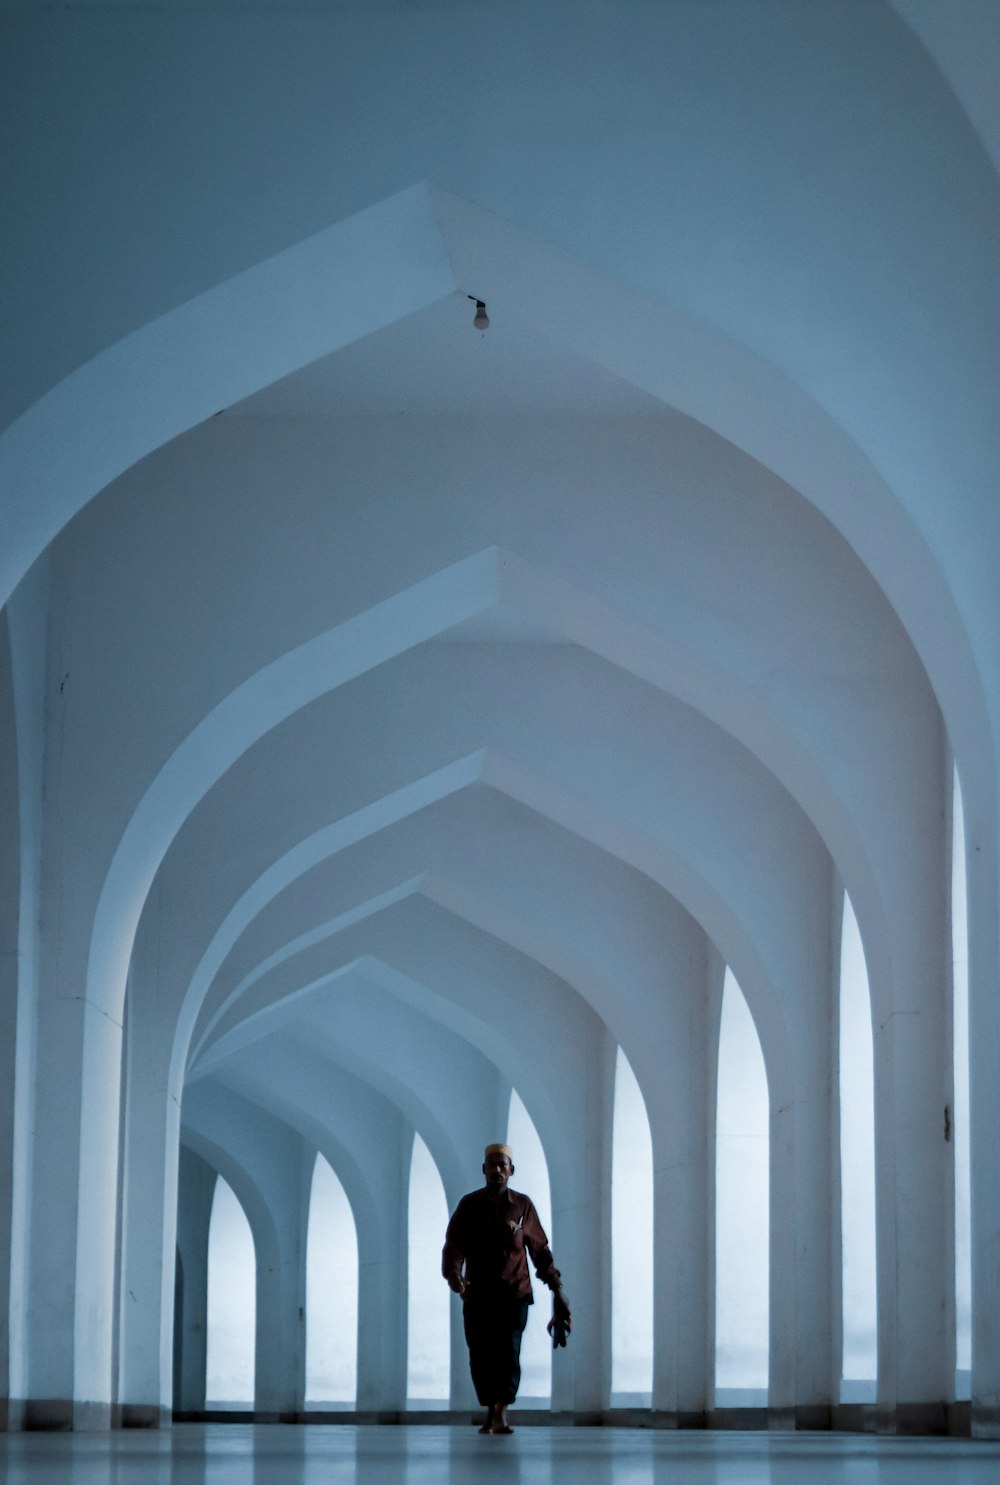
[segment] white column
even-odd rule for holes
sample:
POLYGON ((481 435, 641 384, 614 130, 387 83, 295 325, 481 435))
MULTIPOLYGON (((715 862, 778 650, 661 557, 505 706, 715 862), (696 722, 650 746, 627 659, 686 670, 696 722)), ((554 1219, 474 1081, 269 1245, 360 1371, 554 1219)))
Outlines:
POLYGON ((10 842, 17 842, 19 854, 17 880, 12 886, 14 917, 5 920, 12 930, 8 942, 17 947, 7 963, 16 976, 7 1022, 13 1059, 12 1076, 5 1083, 4 1116, 9 1122, 2 1138, 9 1160, 9 1189, 0 1193, 0 1203, 10 1219, 5 1283, 9 1277, 9 1292, 1 1314, 5 1332, 7 1374, 1 1396, 9 1399, 5 1424, 14 1429, 24 1424, 29 1394, 29 1311, 30 1200, 33 1159, 35 1087, 34 1082, 40 945, 39 940, 45 700, 49 560, 42 557, 17 590, 6 609, 10 648, 10 674, 16 738, 17 812, 10 831, 10 842))
POLYGON ((257 1421, 295 1421, 304 1409, 305 1379, 305 1265, 306 1233, 300 1204, 290 1202, 273 1211, 274 1224, 254 1233, 257 1252, 255 1390, 254 1412, 257 1421))
POLYGON ((17 754, 13 694, 6 612, 0 610, 0 942, 4 947, 0 952, 0 1432, 7 1430, 10 1393, 10 1351, 11 1269, 14 1211, 15 1072, 18 1025, 18 956, 16 952, 20 901, 20 845, 17 754))
POLYGON ((179 1384, 173 1399, 173 1409, 179 1412, 200 1412, 204 1410, 206 1399, 207 1277, 209 1227, 216 1176, 214 1171, 192 1151, 182 1147, 179 1162, 177 1244, 183 1266, 184 1278, 179 1320, 180 1337, 179 1384))
POLYGON ((164 1426, 170 1422, 173 1385, 174 1268, 176 1245, 181 1086, 179 1072, 171 1067, 174 1026, 160 1011, 164 1002, 146 980, 140 949, 130 972, 121 1225, 120 1306, 118 1396, 125 1425, 164 1426))
POLYGON ((945 1108, 952 1105, 952 1054, 950 934, 947 885, 949 856, 943 738, 924 737, 935 787, 927 783, 924 798, 913 801, 900 841, 887 843, 886 860, 881 864, 882 903, 864 904, 852 895, 866 953, 873 1000, 879 1356, 878 1403, 880 1428, 905 1432, 942 1428, 954 1384, 954 1273, 953 1144, 946 1138, 945 1108), (871 953, 871 935, 866 932, 866 915, 882 911, 891 918, 891 965, 871 953))
POLYGON ((967 885, 969 922, 969 982, 972 1257, 972 1428, 975 1438, 1000 1439, 1000 1244, 1000 1163, 996 1133, 1000 1130, 1000 1079, 996 1076, 1000 1058, 1000 948, 997 941, 998 905, 998 838, 993 790, 978 792, 963 773, 963 800, 965 807, 967 885))
POLYGON ((654 1222, 653 1363, 652 1408, 673 1420, 701 1421, 708 1405, 713 1303, 711 1277, 714 1189, 710 1132, 714 1130, 715 1048, 724 964, 692 917, 665 898, 667 932, 658 948, 657 970, 663 991, 640 1006, 634 1024, 622 1030, 622 1042, 645 1100, 652 1138, 654 1222))
POLYGON ((19 1254, 15 1255, 17 1290, 24 1298, 17 1317, 20 1377, 17 1384, 27 1425, 106 1429, 111 1421, 121 1042, 121 1007, 112 992, 105 1000, 88 998, 87 955, 100 881, 94 870, 115 822, 88 820, 76 791, 77 773, 61 754, 62 725, 74 704, 72 675, 56 678, 65 640, 47 626, 47 576, 41 575, 12 603, 15 687, 23 696, 32 745, 21 754, 46 770, 44 791, 28 787, 28 810, 35 822, 26 836, 22 812, 22 890, 27 890, 20 919, 32 942, 21 941, 25 1040, 19 1047, 16 1087, 19 1131, 15 1175, 19 1254), (31 923, 40 922, 36 953, 31 923), (33 1025, 26 1009, 38 1007, 33 1025), (39 703, 46 707, 44 728, 39 703))
POLYGON ((691 957, 691 983, 674 983, 670 998, 677 1022, 670 1034, 659 1033, 652 1049, 652 1068, 645 1058, 636 1069, 650 1116, 654 1163, 654 1361, 652 1407, 680 1422, 701 1423, 708 1407, 714 1327, 714 1292, 711 1257, 714 1241, 714 1156, 711 1145, 715 1125, 716 1051, 724 962, 702 938, 703 953, 691 957), (661 1058, 659 1075, 654 1064, 661 1058))

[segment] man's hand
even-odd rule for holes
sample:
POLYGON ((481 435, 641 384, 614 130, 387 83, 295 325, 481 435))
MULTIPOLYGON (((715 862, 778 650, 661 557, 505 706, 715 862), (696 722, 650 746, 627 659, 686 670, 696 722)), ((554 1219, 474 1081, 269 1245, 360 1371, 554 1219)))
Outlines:
POLYGON ((564 1293, 561 1288, 553 1291, 553 1313, 547 1327, 548 1332, 552 1338, 554 1349, 566 1346, 568 1337, 572 1328, 571 1312, 564 1293))
POLYGON ((469 1287, 467 1282, 462 1276, 455 1276, 448 1279, 449 1286, 453 1292, 457 1294, 461 1297, 464 1297, 469 1287))

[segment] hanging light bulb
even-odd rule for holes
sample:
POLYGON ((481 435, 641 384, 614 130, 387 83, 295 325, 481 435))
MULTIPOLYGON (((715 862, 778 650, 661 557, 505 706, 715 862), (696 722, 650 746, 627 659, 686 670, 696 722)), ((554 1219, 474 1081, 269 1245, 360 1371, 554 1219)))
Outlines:
POLYGON ((489 328, 490 322, 489 318, 486 312, 486 307, 485 302, 472 295, 466 296, 475 302, 476 306, 476 312, 473 323, 475 329, 481 332, 485 332, 489 328))

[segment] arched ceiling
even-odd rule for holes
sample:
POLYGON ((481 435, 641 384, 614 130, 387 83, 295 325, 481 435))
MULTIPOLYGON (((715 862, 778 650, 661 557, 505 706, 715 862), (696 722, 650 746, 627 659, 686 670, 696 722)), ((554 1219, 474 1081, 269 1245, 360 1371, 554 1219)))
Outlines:
MULTIPOLYGON (((698 984, 671 967, 677 944, 716 943, 737 968, 763 1033, 774 1089, 792 1088, 793 1045, 809 1040, 827 1011, 831 847, 844 870, 880 853, 921 815, 877 803, 883 760, 898 780, 903 764, 884 739, 937 712, 910 641, 848 547, 802 499, 683 418, 546 414, 448 417, 411 411, 397 450, 385 403, 333 415, 312 388, 302 408, 244 408, 142 467, 80 518, 75 534, 104 590, 94 623, 118 630, 126 608, 140 635, 150 682, 127 708, 133 761, 163 750, 160 698, 187 686, 187 650, 151 616, 184 592, 183 626, 213 633, 212 663, 238 676, 255 654, 266 663, 220 706, 207 749, 182 742, 128 826, 149 847, 150 798, 190 802, 162 834, 170 842, 146 905, 145 930, 157 944, 157 994, 180 1020, 173 1070, 180 1075, 191 1034, 194 1080, 222 1079, 272 1105, 277 1036, 369 1082, 409 1114, 454 1184, 457 1154, 446 1135, 434 1058, 395 1056, 393 996, 347 996, 343 1037, 337 1035, 342 996, 369 964, 416 987, 450 1053, 457 1087, 474 1046, 525 1094, 550 1142, 559 1121, 546 1113, 546 1070, 500 1030, 516 996, 542 972, 565 988, 534 1003, 551 1032, 559 1002, 579 997, 624 1044, 651 1097, 667 1044, 684 1045, 674 1021, 698 984), (546 566, 495 547, 463 559, 273 660, 280 645, 371 584, 462 551, 471 537, 504 535, 546 566), (508 945, 516 955, 493 979, 491 1017, 455 985, 440 1005, 441 988, 508 945), (274 555, 253 526, 257 510, 285 544, 268 588, 245 613, 248 573, 274 555), (146 540, 160 563, 152 585, 116 561, 154 518, 146 540), (672 1006, 659 1041, 649 1035, 660 1001, 672 1006), (204 479, 233 495, 205 508, 204 479), (224 472, 246 470, 250 450, 258 488, 224 472), (455 488, 440 500, 443 471, 455 488)), ((447 365, 447 336, 468 332, 467 315, 426 322, 439 365, 447 365)), ((296 1089, 302 1120, 319 1119, 310 1097, 296 1089)), ((856 890, 872 924, 882 911, 861 887, 856 890)))
POLYGON ((118 107, 95 118, 83 74, 109 34, 106 14, 15 26, 12 66, 43 55, 88 125, 69 146, 60 117, 32 145, 33 188, 14 170, 15 237, 40 237, 27 285, 53 284, 32 322, 10 309, 21 375, 6 383, 4 596, 48 552, 64 874, 59 968, 115 1019, 128 991, 177 1088, 190 1066, 192 1100, 235 1090, 361 1166, 365 1140, 334 1127, 361 1086, 381 1120, 403 1113, 437 1151, 451 1191, 460 1178, 444 1069, 459 1093, 519 1085, 550 1141, 560 1139, 543 1055, 509 1029, 535 1003, 582 1055, 600 1029, 623 1043, 652 1099, 657 1054, 676 1035, 713 950, 732 961, 759 1022, 774 1089, 789 1087, 831 991, 830 916, 838 876, 849 888, 865 935, 874 999, 888 1014, 928 972, 927 935, 941 928, 942 790, 949 736, 989 814, 996 514, 989 497, 998 438, 989 403, 1000 339, 987 286, 1000 213, 981 111, 956 97, 890 6, 741 4, 482 6, 392 6, 392 45, 374 45, 365 6, 260 19, 239 34, 210 6, 186 32, 166 13, 129 24, 102 74, 118 107), (138 188, 146 211, 126 210, 133 165, 103 146, 136 117, 156 119, 138 188), (59 192, 101 153, 106 193, 79 200, 73 241, 58 242, 59 192), (154 34, 175 47, 145 110, 128 58, 154 34), (262 114, 238 140, 212 126, 242 89, 262 114), (469 293, 487 298, 492 328, 474 333, 469 293), (298 67, 339 26, 324 69, 298 67), (250 90, 270 46, 279 81, 250 90), (169 84, 183 64, 190 110, 178 110, 169 84))

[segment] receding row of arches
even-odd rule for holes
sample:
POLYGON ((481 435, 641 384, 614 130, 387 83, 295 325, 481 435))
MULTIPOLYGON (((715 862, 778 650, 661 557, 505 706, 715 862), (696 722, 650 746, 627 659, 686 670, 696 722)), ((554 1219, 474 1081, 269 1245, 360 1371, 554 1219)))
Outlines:
MULTIPOLYGON (((703 1413, 709 1381, 719 1393, 719 1329, 732 1309, 710 1296, 731 1222, 709 1210, 706 1073, 723 1006, 721 955, 735 964, 760 1028, 772 1089, 758 1144, 776 1164, 759 1188, 783 1194, 785 1213, 767 1211, 761 1242, 773 1272, 736 1289, 760 1300, 758 1330, 776 1329, 757 1353, 773 1406, 825 1409, 836 1396, 839 1337, 830 1333, 842 1279, 831 1245, 840 1207, 834 1152, 831 885, 839 872, 856 895, 881 1023, 897 1013, 885 988, 898 981, 926 1011, 923 1022, 898 1021, 882 1041, 880 1151, 886 1168, 911 1149, 896 1145, 899 1088, 932 1093, 935 1137, 951 1080, 935 1071, 949 985, 928 970, 919 998, 889 948, 877 900, 751 756, 581 643, 590 634, 564 622, 571 595, 561 588, 557 643, 510 636, 497 615, 457 641, 443 637, 381 662, 265 733, 204 800, 173 844, 145 906, 129 969, 122 1286, 150 1296, 143 1310, 121 1302, 120 1396, 131 1410, 166 1373, 153 1314, 170 1286, 160 1282, 158 1251, 172 1269, 174 1120, 187 1048, 190 1084, 237 1078, 267 1117, 289 1120, 289 1101, 336 1129, 326 1105, 323 1057, 348 1064, 338 1096, 353 1077, 419 1129, 420 1114, 395 1098, 399 1086, 442 1127, 457 1123, 440 1044, 451 1036, 456 1067, 474 1084, 491 1058, 533 1098, 560 1177, 573 1167, 560 1124, 575 1128, 589 1107, 581 1091, 610 1039, 628 1046, 650 1107, 658 1152, 656 1225, 662 1238, 681 1197, 688 1210, 656 1248, 658 1405, 679 1415, 703 1413), (552 1068, 519 1032, 544 996, 551 1034, 580 1029, 557 1098, 545 1102, 552 1068), (408 1033, 381 1038, 375 990, 389 1006, 401 978, 409 980, 408 1033), (233 820, 256 821, 265 798, 281 833, 242 851, 230 847, 233 820), (698 821, 703 803, 726 829, 716 840, 698 821), (772 1281, 774 1265, 801 1276, 782 1293, 772 1281), (148 1090, 166 1087, 170 1096, 162 1124, 148 1090), (919 1047, 897 1046, 896 1030, 917 1025, 919 1047), (303 1045, 315 1078, 308 1098, 302 1085, 303 1045), (685 1234, 699 1271, 682 1274, 685 1234), (711 1363, 694 1348, 712 1326, 711 1363), (670 1393, 685 1357, 690 1385, 670 1393), (262 1026, 275 1030, 275 1052, 263 1047, 262 1026), (686 854, 683 871, 672 860, 679 838, 686 854), (199 883, 212 884, 214 919, 199 883), (707 770, 706 749, 718 752, 718 770, 707 770), (168 1173, 158 1191, 156 1155, 168 1173), (632 785, 650 777, 647 799, 632 785)), ((891 1335, 897 1311, 915 1331, 914 1304, 900 1302, 899 1275, 911 1277, 920 1297, 930 1271, 943 1292, 935 1311, 946 1329, 949 1282, 941 1237, 949 1200, 938 1201, 933 1244, 913 1208, 927 1185, 905 1160, 899 1202, 889 1195, 880 1214, 879 1332, 891 1335), (896 1239, 917 1247, 902 1266, 886 1259, 896 1239)), ((894 1344, 877 1365, 882 1397, 951 1396, 931 1366, 950 1372, 950 1346, 929 1346, 922 1386, 894 1381, 893 1365, 908 1349, 894 1344)), ((574 1399, 582 1412, 640 1387, 588 1373, 574 1399)), ((454 1201, 466 1158, 449 1138, 433 1146, 454 1201)), ((382 1374, 387 1409, 403 1396, 397 1336, 382 1374)), ((518 564, 493 551, 468 571, 507 582, 518 564)), ((611 1364, 627 1353, 603 1333, 579 1352, 611 1364)), ((938 1162, 942 1197, 951 1182, 950 1157, 934 1140, 912 1144, 938 1162)), ((611 1294, 599 1267, 612 1242, 591 1244, 587 1280, 611 1294)), ((366 1172, 385 1153, 366 1134, 353 1148, 366 1172)), ((396 1146, 377 1177, 389 1194, 405 1152, 396 1146)), ((594 1082, 600 1116, 587 1130, 605 1141, 605 1087, 594 1082)), ((922 905, 897 882, 899 902, 920 928, 922 905)), ((376 1287, 376 1303, 397 1315, 398 1297, 376 1287)), ((553 596, 534 573, 525 591, 553 596)), ((918 959, 900 924, 899 947, 918 959)), ((580 1206, 564 1182, 562 1205, 580 1206)))
MULTIPOLYGON (((714 1372, 716 1404, 766 1405, 769 1374, 770 1114, 765 1063, 752 1014, 731 970, 727 969, 719 1008, 714 1167, 714 1372)), ((861 934, 849 895, 842 894, 838 1018, 841 1311, 841 1402, 869 1402, 875 1398, 877 1367, 876 1205, 874 1063, 871 1002, 861 934)), ((646 1103, 628 1059, 619 1046, 615 1060, 611 1181, 611 1405, 649 1407, 652 1391, 654 1336, 654 1156, 646 1103)), ((354 1409, 357 1403, 358 1237, 349 1197, 326 1157, 316 1151, 309 1180, 303 1321, 304 1395, 306 1410, 354 1409)), ((260 1279, 251 1222, 224 1175, 212 1171, 200 1197, 210 1213, 204 1254, 201 1395, 185 1402, 212 1410, 246 1410, 254 1406, 254 1358, 258 1345, 256 1291, 260 1279)), ((457 1332, 449 1320, 450 1295, 438 1280, 438 1259, 449 1207, 441 1174, 423 1138, 414 1130, 406 1181, 407 1350, 406 1395, 408 1408, 448 1406, 457 1332)), ((961 789, 954 773, 952 861, 954 1108, 945 1112, 955 1146, 955 1397, 968 1396, 971 1341, 970 1181, 969 1177, 965 845, 961 789)), ((508 1105, 506 1136, 517 1152, 517 1185, 531 1193, 558 1253, 545 1151, 526 1106, 514 1089, 508 1105)), ((551 1400, 551 1356, 542 1324, 527 1331, 523 1355, 522 1402, 546 1408, 551 1400)), ((175 1366, 176 1405, 182 1405, 185 1335, 181 1294, 189 1276, 178 1253, 175 1366)), ((183 1163, 179 1207, 198 1197, 183 1163)))

